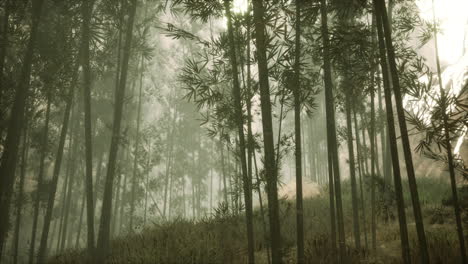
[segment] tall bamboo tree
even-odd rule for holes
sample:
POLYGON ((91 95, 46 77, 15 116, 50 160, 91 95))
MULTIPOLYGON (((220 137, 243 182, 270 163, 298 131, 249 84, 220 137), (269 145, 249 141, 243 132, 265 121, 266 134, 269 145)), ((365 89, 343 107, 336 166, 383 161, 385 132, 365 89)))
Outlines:
POLYGON ((377 0, 374 0, 374 8, 376 15, 376 22, 379 47, 380 63, 383 77, 385 98, 387 119, 387 125, 390 142, 389 146, 390 148, 393 170, 394 182, 399 224, 402 255, 402 259, 405 264, 411 263, 410 256, 410 249, 409 245, 408 234, 404 201, 402 187, 400 170, 396 137, 392 103, 391 96, 389 74, 387 62, 387 57, 385 51, 386 47, 385 45, 382 24, 382 18, 377 10, 377 0))
POLYGON ((27 120, 27 124, 25 126, 23 134, 22 152, 21 157, 20 178, 18 186, 18 195, 16 207, 16 217, 14 237, 13 246, 14 244, 13 255, 13 263, 16 264, 18 263, 18 256, 19 244, 20 230, 22 215, 24 195, 24 191, 26 174, 30 143, 29 128, 28 129, 29 123, 27 120))
POLYGON ((244 131, 244 122, 241 98, 241 92, 239 80, 238 65, 237 61, 233 27, 230 0, 224 0, 225 10, 227 19, 228 29, 229 51, 229 58, 230 58, 233 82, 232 87, 232 91, 234 99, 234 105, 236 116, 236 122, 238 131, 239 153, 241 165, 241 172, 243 183, 243 189, 246 214, 246 224, 248 248, 248 262, 253 264, 255 262, 254 257, 254 241, 253 226, 252 191, 252 181, 248 174, 247 167, 245 138, 244 131))
POLYGON ((296 0, 295 3, 296 7, 295 36, 295 54, 294 69, 295 73, 294 80, 294 99, 295 131, 295 149, 296 183, 296 220, 297 254, 297 263, 305 263, 304 250, 303 204, 302 175, 302 155, 301 146, 302 142, 301 135, 301 87, 300 78, 301 38, 301 7, 302 3, 301 0, 296 0))
POLYGON ((272 259, 272 263, 282 263, 281 241, 280 232, 279 211, 277 187, 277 176, 275 158, 275 153, 273 137, 272 116, 270 94, 268 62, 266 54, 266 50, 267 40, 265 35, 264 4, 264 0, 253 0, 253 19, 255 27, 255 34, 257 53, 259 80, 261 109, 264 144, 265 160, 265 168, 267 183, 267 190, 269 214, 270 232, 272 259))
POLYGON ((103 261, 108 253, 110 237, 110 230, 112 203, 112 198, 113 184, 115 172, 115 168, 117 159, 117 154, 120 142, 120 134, 123 108, 127 78, 129 59, 130 61, 131 44, 132 46, 133 29, 137 5, 137 0, 132 0, 129 7, 128 20, 126 31, 121 72, 119 81, 119 86, 115 94, 115 105, 113 117, 114 121, 112 129, 112 134, 109 155, 109 160, 107 168, 107 173, 106 177, 102 210, 97 247, 96 258, 96 262, 103 262, 103 261))
MULTIPOLYGON (((41 151, 39 165, 39 169, 37 181, 37 192, 38 196, 43 189, 44 179, 44 167, 46 155, 48 139, 49 129, 50 112, 52 91, 51 92, 49 87, 49 91, 47 91, 47 104, 46 108, 45 121, 42 138, 41 147, 41 151)), ((29 253, 29 263, 33 263, 34 257, 35 246, 37 231, 37 227, 39 215, 40 203, 39 195, 34 202, 34 211, 33 220, 31 241, 29 253)))
MULTIPOLYGON (((333 172, 333 180, 334 188, 330 188, 330 191, 333 191, 335 195, 336 211, 336 219, 338 234, 339 253, 340 261, 343 263, 346 257, 346 250, 344 226, 344 221, 341 192, 341 185, 337 144, 335 117, 335 112, 332 77, 331 73, 330 46, 327 17, 327 4, 326 0, 321 0, 321 33, 323 45, 323 64, 325 93, 325 102, 327 134, 328 160, 329 165, 333 165, 333 169, 330 168, 330 173, 333 172)), ((335 222, 335 218, 330 220, 335 222)))
POLYGON ((57 153, 55 157, 54 167, 51 188, 49 193, 47 206, 46 213, 44 219, 44 223, 41 235, 41 238, 39 250, 37 258, 37 263, 42 263, 45 261, 49 231, 55 199, 56 192, 63 154, 66 136, 67 135, 68 127, 71 111, 73 99, 73 94, 74 88, 73 84, 69 87, 69 91, 67 96, 65 109, 63 118, 58 146, 57 153))
POLYGON ((87 244, 89 256, 92 256, 95 245, 94 220, 93 184, 92 173, 93 175, 92 158, 92 140, 91 107, 91 82, 90 59, 90 24, 93 8, 94 0, 85 0, 82 4, 82 13, 83 19, 82 24, 81 49, 81 64, 83 72, 83 90, 84 94, 83 98, 84 108, 85 142, 86 180, 86 197, 87 219, 87 244))
POLYGON ((383 0, 379 0, 376 7, 377 19, 380 15, 383 26, 383 31, 385 39, 385 44, 387 53, 392 85, 395 98, 395 102, 399 124, 405 160, 406 168, 414 215, 419 245, 419 249, 421 256, 421 261, 424 263, 429 263, 429 256, 422 215, 413 162, 405 116, 405 110, 403 106, 403 100, 402 95, 396 62, 395 54, 392 41, 390 22, 387 16, 387 11, 383 0))
POLYGON ((11 112, 16 114, 10 116, 6 138, 1 159, 0 170, 0 247, 0 255, 1 257, 4 244, 7 236, 9 225, 10 205, 15 174, 17 159, 19 148, 19 143, 22 130, 24 125, 26 102, 30 88, 30 77, 35 45, 37 40, 40 21, 44 0, 34 0, 32 3, 32 11, 31 29, 28 42, 23 60, 19 82, 16 91, 11 112))
MULTIPOLYGON (((461 216, 460 204, 458 199, 456 178, 455 171, 455 165, 452 150, 451 138, 450 134, 449 119, 447 112, 449 106, 447 94, 443 86, 442 73, 440 63, 439 51, 438 44, 438 33, 436 28, 434 28, 434 36, 435 52, 436 64, 440 97, 443 125, 445 146, 447 154, 447 160, 449 169, 449 173, 451 186, 452 197, 456 222, 457 233, 458 237, 462 263, 467 263, 467 257, 466 253, 465 240, 463 232, 463 226, 461 216)), ((434 4, 434 0, 432 0, 432 7, 433 23, 436 24, 435 8, 434 4)))

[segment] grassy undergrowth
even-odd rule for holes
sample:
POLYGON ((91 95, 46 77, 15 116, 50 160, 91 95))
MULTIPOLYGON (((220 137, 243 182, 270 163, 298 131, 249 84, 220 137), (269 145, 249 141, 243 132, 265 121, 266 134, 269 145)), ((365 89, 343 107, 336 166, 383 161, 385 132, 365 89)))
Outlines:
MULTIPOLYGON (((177 219, 170 222, 159 223, 145 229, 140 233, 118 238, 112 241, 111 250, 106 263, 247 263, 245 220, 243 216, 232 213, 221 205, 212 216, 195 221, 183 219, 177 219)), ((460 262, 452 207, 442 206, 442 201, 448 199, 450 192, 449 185, 444 181, 438 179, 422 178, 418 180, 425 219, 426 232, 432 263, 456 263, 460 262)), ((398 223, 395 221, 396 211, 391 201, 387 206, 381 205, 388 199, 378 195, 377 251, 375 253, 365 250, 355 251, 352 234, 352 218, 350 189, 348 181, 343 183, 343 198, 347 247, 350 263, 400 263, 400 248, 398 223)), ((333 259, 329 232, 330 226, 327 191, 324 187, 320 195, 304 201, 305 252, 308 263, 331 263, 333 259)), ((281 200, 281 224, 282 245, 286 263, 295 263, 295 215, 294 204, 288 200, 281 200)), ((263 231, 260 212, 256 209, 254 223, 256 258, 257 263, 267 263, 267 236, 263 231)), ((48 263, 86 263, 83 251, 69 250, 58 256, 51 257, 48 263)), ((409 201, 409 197, 406 193, 407 208, 412 257, 415 263, 419 262, 415 228, 409 201)), ((367 210, 365 222, 361 212, 362 245, 370 245, 370 209, 367 210)), ((366 190, 364 196, 369 197, 366 190)), ((366 209, 371 207, 365 204, 366 209)))

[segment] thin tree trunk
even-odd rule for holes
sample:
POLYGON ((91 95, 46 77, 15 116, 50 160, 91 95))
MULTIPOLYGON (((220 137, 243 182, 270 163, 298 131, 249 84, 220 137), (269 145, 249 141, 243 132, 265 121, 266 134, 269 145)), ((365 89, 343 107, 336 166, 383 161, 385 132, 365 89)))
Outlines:
MULTIPOLYGON (((51 237, 54 238, 56 233, 57 233, 58 226, 57 222, 58 224, 58 221, 53 221, 54 224, 53 224, 52 228, 51 237)), ((52 243, 53 239, 49 240, 47 247, 47 248, 51 248, 53 246, 50 246, 54 243, 52 243)))
POLYGON ((304 235, 303 212, 303 201, 302 178, 302 155, 301 114, 301 101, 300 97, 301 91, 300 74, 301 42, 300 44, 301 32, 301 6, 302 4, 300 0, 296 0, 295 3, 296 7, 295 34, 295 58, 294 69, 295 73, 294 80, 294 100, 295 132, 295 153, 296 187, 296 223, 297 263, 305 263, 304 248, 304 235))
MULTIPOLYGON (((398 213, 399 221, 401 246, 402 252, 402 259, 405 264, 411 263, 410 256, 410 250, 408 238, 408 232, 407 228, 406 217, 402 187, 399 163, 396 141, 395 128, 391 98, 390 84, 388 70, 384 39, 382 27, 382 21, 378 11, 376 16, 379 45, 380 61, 383 76, 387 118, 387 125, 390 141, 389 145, 392 157, 395 191, 398 213)), ((374 6, 377 10, 377 0, 374 0, 374 6)))
POLYGON ((353 219, 354 242, 357 250, 360 251, 361 247, 360 229, 359 218, 359 209, 358 202, 357 185, 355 171, 354 149, 353 146, 352 122, 351 117, 351 104, 350 99, 353 93, 348 92, 345 99, 346 103, 345 110, 346 114, 347 132, 347 140, 349 160, 349 165, 351 184, 351 188, 353 219))
MULTIPOLYGON (((165 182, 164 197, 163 212, 165 219, 166 217, 166 210, 168 202, 167 200, 168 196, 169 181, 170 175, 169 177, 173 156, 173 152, 174 136, 176 121, 177 110, 177 106, 175 104, 174 109, 174 113, 172 116, 172 124, 170 130, 169 128, 168 136, 167 140, 169 144, 168 157, 166 164, 165 182)), ((174 94, 172 100, 173 98, 175 102, 175 94, 174 94)))
POLYGON ((270 245, 268 238, 267 228, 267 224, 265 218, 264 208, 262 194, 261 184, 261 180, 259 176, 256 158, 255 150, 253 149, 252 148, 253 162, 254 160, 255 173, 257 184, 257 189, 259 200, 261 218, 264 235, 264 238, 266 242, 267 260, 268 264, 272 263, 271 262, 270 245))
POLYGON ((93 182, 92 151, 92 138, 91 115, 91 80, 90 57, 90 22, 93 8, 94 0, 85 0, 82 4, 82 13, 83 19, 82 26, 81 51, 82 59, 81 64, 83 71, 83 89, 84 95, 83 99, 84 107, 85 157, 86 171, 85 176, 86 178, 85 183, 86 187, 87 227, 87 248, 89 257, 92 257, 95 245, 94 222, 93 182))
POLYGON ((21 132, 23 131, 23 126, 25 122, 25 113, 26 103, 30 87, 30 77, 34 51, 37 37, 42 7, 45 0, 34 0, 32 3, 32 16, 30 36, 24 57, 19 82, 17 87, 13 104, 11 111, 15 115, 11 115, 8 126, 7 134, 3 148, 0 167, 0 255, 1 257, 8 232, 11 200, 15 178, 16 166, 18 155, 21 132))
POLYGON ((265 168, 267 183, 268 202, 269 212, 272 261, 274 264, 282 262, 281 243, 279 215, 279 211, 277 187, 277 175, 275 161, 275 154, 273 136, 272 117, 270 95, 270 90, 268 76, 268 63, 266 53, 266 38, 263 0, 253 0, 253 8, 258 64, 260 95, 262 118, 262 123, 264 140, 265 162, 265 168))
POLYGON ((115 237, 117 222, 118 224, 118 216, 117 211, 119 207, 119 203, 121 202, 120 192, 122 176, 121 170, 121 166, 118 165, 117 169, 116 167, 117 173, 117 183, 115 187, 114 186, 115 194, 115 200, 114 207, 112 210, 112 214, 114 217, 111 222, 111 229, 110 236, 111 238, 115 237))
MULTIPOLYGON (((5 88, 3 78, 4 72, 4 68, 8 44, 9 22, 11 7, 11 5, 10 0, 5 0, 4 3, 4 12, 0 37, 0 93, 0 103, 2 103, 4 97, 3 96, 5 88)), ((0 138, 3 136, 3 132, 4 131, 0 130, 0 138)), ((0 119, 3 120, 3 117, 0 116, 0 119)))
MULTIPOLYGON (((357 157, 359 165, 359 183, 360 199, 362 215, 363 226, 365 246, 367 250, 368 248, 368 239, 366 218, 365 205, 363 186, 363 179, 365 172, 363 163, 366 162, 362 160, 362 150, 360 141, 359 130, 359 126, 357 118, 356 110, 356 106, 354 106, 353 109, 353 119, 355 126, 354 126, 356 138, 356 149, 357 157)), ((363 128, 362 131, 364 131, 363 128)))
POLYGON ((140 64, 140 79, 139 92, 137 112, 136 129, 135 143, 134 150, 133 173, 132 179, 130 209, 130 230, 133 230, 133 217, 135 209, 135 195, 137 184, 138 165, 139 151, 140 126, 141 110, 142 95, 143 77, 143 68, 144 58, 142 53, 140 64))
MULTIPOLYGON (((459 243, 461 258, 463 263, 467 263, 466 249, 465 244, 461 214, 460 206, 457 191, 457 187, 453 154, 452 151, 452 147, 450 139, 450 130, 448 121, 449 119, 447 112, 448 105, 447 104, 447 98, 446 93, 443 86, 442 78, 442 74, 439 55, 438 42, 437 31, 434 32, 435 53, 439 87, 441 102, 441 111, 443 111, 443 115, 444 139, 446 147, 448 165, 451 185, 452 197, 456 222, 456 226, 459 243)), ((436 23, 435 15, 435 11, 434 0, 432 0, 432 4, 433 22, 436 23)))
MULTIPOLYGON (((71 184, 67 183, 66 189, 64 192, 62 207, 61 213, 60 215, 61 231, 57 239, 57 247, 56 252, 61 252, 63 249, 62 242, 62 238, 65 237, 65 231, 67 223, 66 224, 65 219, 67 212, 67 205, 68 207, 67 201, 68 201, 71 194, 71 184)), ((74 134, 70 133, 68 143, 67 160, 66 165, 65 176, 68 182, 70 179, 70 174, 72 163, 71 165, 72 155, 72 141, 73 135, 74 134)), ((72 125, 72 126, 70 131, 74 131, 74 127, 75 121, 72 125)), ((71 119, 74 120, 74 112, 72 112, 71 115, 71 119)))
POLYGON ((323 48, 324 71, 326 117, 327 131, 328 151, 331 152, 331 156, 333 163, 333 178, 336 210, 338 238, 340 262, 345 262, 346 258, 346 247, 344 227, 344 221, 341 192, 341 184, 339 166, 339 161, 337 147, 337 141, 335 121, 335 110, 333 92, 333 87, 331 71, 331 64, 329 52, 329 45, 330 47, 328 29, 326 0, 321 0, 321 32, 324 49, 323 48))
MULTIPOLYGON (((147 225, 146 224, 147 218, 147 213, 148 195, 149 181, 150 170, 151 158, 151 140, 148 144, 148 150, 147 169, 146 177, 145 196, 144 219, 143 226, 147 225)), ((212 174, 211 176, 211 181, 212 179, 212 174)), ((212 187, 212 184, 211 185, 212 187)), ((211 200, 210 201, 211 203, 211 200)))
MULTIPOLYGON (((119 213, 119 218, 118 233, 121 234, 123 229, 125 219, 124 215, 124 211, 125 205, 124 201, 122 200, 120 204, 119 213)), ((124 196, 126 190, 127 182, 127 174, 124 174, 124 179, 122 187, 123 188, 122 191, 121 197, 125 197, 124 196)), ((127 151, 127 155, 128 157, 128 153, 127 151)))
POLYGON ((336 253, 337 249, 336 218, 335 201, 334 184, 333 171, 333 156, 331 153, 331 147, 329 147, 327 151, 328 152, 327 156, 328 166, 328 181, 329 195, 330 217, 331 226, 330 224, 331 246, 331 252, 330 252, 332 257, 333 263, 337 263, 337 257, 336 253))
POLYGON ((241 97, 241 91, 238 76, 239 78, 237 59, 235 50, 234 33, 232 22, 231 13, 230 0, 225 0, 225 10, 228 23, 229 55, 231 64, 233 79, 233 92, 237 121, 238 136, 240 152, 241 172, 242 174, 244 198, 246 214, 247 244, 248 250, 248 263, 252 264, 255 262, 254 253, 253 216, 251 179, 248 174, 247 167, 246 152, 245 137, 243 128, 244 124, 241 97))
MULTIPOLYGON (((380 134, 381 147, 382 163, 382 169, 384 181, 387 185, 391 185, 391 165, 392 161, 391 160, 391 156, 389 153, 389 149, 388 145, 389 141, 388 136, 388 128, 384 121, 382 125, 382 130, 380 134)), ((382 98, 382 85, 383 79, 382 81, 378 78, 377 82, 378 90, 379 113, 383 113, 384 112, 382 98)), ((379 77, 379 75, 379 70, 377 76, 379 77)))
MULTIPOLYGON (((168 219, 172 218, 171 217, 171 209, 173 205, 172 202, 172 194, 174 179, 173 169, 174 167, 174 156, 173 156, 169 165, 169 190, 168 209, 168 219)), ((192 205, 193 215, 195 218, 195 205, 194 201, 195 197, 194 195, 194 191, 193 176, 192 177, 192 205)), ((175 155, 174 152, 173 155, 175 155)))
MULTIPOLYGON (((70 137, 69 142, 69 149, 68 162, 70 166, 69 171, 69 182, 67 196, 65 204, 64 220, 64 224, 61 241, 60 252, 65 248, 66 239, 67 235, 70 210, 73 193, 73 188, 75 179, 76 159, 78 148, 77 139, 78 141, 78 134, 75 129, 78 124, 78 118, 76 118, 71 131, 74 131, 73 136, 70 137)), ((73 118, 76 114, 76 111, 75 114, 72 114, 73 118)))
POLYGON ((97 217, 96 210, 96 206, 98 198, 98 193, 99 187, 101 183, 102 168, 102 164, 104 159, 105 153, 103 150, 102 152, 99 159, 97 167, 95 184, 94 185, 94 203, 93 205, 95 213, 95 217, 97 217))
MULTIPOLYGON (((374 254, 376 253, 377 247, 376 228, 377 230, 376 221, 376 210, 375 187, 376 182, 375 180, 377 176, 376 173, 376 164, 378 169, 378 155, 376 152, 376 143, 375 120, 375 102, 374 73, 375 75, 374 68, 372 65, 371 78, 370 92, 371 100, 371 115, 369 135, 371 147, 371 184, 371 247, 374 254)), ((373 15, 372 24, 372 44, 376 43, 375 42, 375 30, 374 32, 375 24, 375 19, 373 15)), ((376 60, 372 59, 372 64, 374 65, 375 61, 376 60)))
MULTIPOLYGON (((363 112, 360 112, 361 126, 360 131, 361 129, 362 141, 362 145, 360 145, 361 151, 360 149, 361 157, 361 161, 363 164, 363 173, 366 175, 370 174, 369 173, 368 164, 367 151, 367 147, 366 134, 364 124, 364 117, 363 112)), ((356 126, 358 126, 357 123, 356 126)))
POLYGON ((13 263, 16 264, 18 263, 18 257, 19 241, 21 221, 23 205, 24 195, 25 176, 27 169, 27 164, 29 152, 29 147, 30 141, 29 143, 28 123, 26 123, 23 134, 23 142, 21 158, 20 179, 18 188, 19 188, 18 201, 16 209, 17 213, 16 212, 16 217, 13 246, 13 263))
POLYGON ((80 213, 79 220, 77 228, 76 239, 75 244, 75 248, 78 249, 80 244, 79 241, 80 241, 81 233, 82 223, 84 211, 86 200, 86 196, 84 192, 83 193, 81 205, 81 208, 80 213))
MULTIPOLYGON (((65 205, 67 188, 69 183, 69 174, 65 172, 65 178, 63 182, 61 193, 62 197, 61 196, 62 200, 61 206, 62 205, 60 213, 60 217, 55 221, 59 221, 59 225, 57 238, 55 242, 56 242, 56 248, 55 252, 58 252, 60 244, 60 238, 62 235, 64 223, 64 219, 65 205)), ((55 236, 51 236, 51 242, 53 241, 54 237, 55 236)))
POLYGON ((212 213, 213 205, 213 169, 211 168, 209 173, 210 177, 210 197, 209 204, 210 210, 210 214, 212 213))
POLYGON ((37 180, 37 196, 34 202, 34 209, 32 230, 32 234, 29 255, 29 264, 33 263, 37 230, 38 219, 39 217, 40 202, 39 195, 43 188, 44 168, 45 160, 47 152, 48 134, 50 115, 51 100, 52 92, 48 90, 47 95, 47 104, 45 118, 45 123, 42 138, 41 147, 41 151, 39 165, 39 172, 37 180))
POLYGON ((114 178, 117 155, 120 139, 120 135, 123 107, 128 68, 133 34, 132 35, 137 4, 137 0, 132 0, 129 10, 129 18, 127 28, 120 80, 119 89, 116 90, 115 100, 114 119, 108 165, 105 186, 103 202, 102 215, 100 221, 100 225, 96 258, 96 262, 103 262, 108 253, 110 236, 111 208, 112 210, 112 189, 114 178))
MULTIPOLYGON (((247 147, 248 157, 247 155, 248 161, 247 165, 248 169, 248 178, 252 180, 253 172, 252 163, 252 159, 254 155, 254 142, 252 132, 252 101, 251 76, 251 43, 251 18, 250 14, 251 8, 250 3, 248 7, 246 35, 247 35, 247 48, 246 52, 247 64, 247 86, 246 84, 247 92, 246 104, 247 108, 247 128, 248 138, 247 147)), ((259 196, 262 216, 262 220, 264 221, 263 210, 263 206, 261 198, 260 182, 259 182, 257 177, 259 196)), ((268 261, 270 261, 270 256, 268 256, 268 261)), ((266 230, 264 230, 264 231, 266 235, 266 230)), ((266 228, 266 226, 263 227, 266 228)))
POLYGON ((60 172, 65 142, 66 137, 67 133, 73 99, 74 81, 72 81, 66 103, 66 108, 64 114, 62 126, 60 136, 54 168, 52 182, 51 190, 49 194, 47 207, 46 214, 44 220, 44 225, 41 236, 41 241, 39 250, 38 255, 38 263, 43 263, 45 259, 46 255, 47 244, 48 236, 52 214, 54 204, 55 200, 55 196, 57 187, 58 179, 60 172))
POLYGON ((391 79, 394 94, 402 141, 409 186, 413 208, 421 258, 422 263, 429 263, 429 256, 426 237, 425 235, 423 219, 420 204, 412 156, 408 133, 405 117, 405 111, 403 107, 403 102, 399 80, 394 49, 393 46, 390 27, 385 6, 382 0, 379 0, 376 8, 378 16, 380 16, 383 23, 383 29, 385 38, 385 42, 390 69, 391 79))
POLYGON ((220 156, 222 171, 223 190, 224 198, 225 205, 228 206, 228 195, 226 179, 225 165, 224 156, 224 147, 222 141, 222 134, 223 132, 221 131, 219 144, 220 150, 220 156))

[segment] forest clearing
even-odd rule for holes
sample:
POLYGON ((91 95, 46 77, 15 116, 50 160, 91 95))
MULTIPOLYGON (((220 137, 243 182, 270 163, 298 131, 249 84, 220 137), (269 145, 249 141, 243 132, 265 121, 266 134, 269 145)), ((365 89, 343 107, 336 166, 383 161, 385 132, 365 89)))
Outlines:
POLYGON ((283 263, 467 263, 468 193, 467 143, 468 111, 468 0, 35 0, 0 0, 0 263, 250 263, 278 264, 283 263))

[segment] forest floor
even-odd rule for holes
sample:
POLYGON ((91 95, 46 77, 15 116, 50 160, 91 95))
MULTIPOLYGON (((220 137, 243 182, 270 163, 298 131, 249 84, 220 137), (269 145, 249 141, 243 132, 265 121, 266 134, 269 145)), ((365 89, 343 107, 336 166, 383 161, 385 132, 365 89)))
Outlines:
MULTIPOLYGON (((169 222, 157 223, 152 227, 147 227, 139 233, 116 238, 112 242, 110 255, 107 259, 108 263, 247 263, 245 224, 245 217, 241 214, 234 213, 221 205, 211 216, 196 220, 177 219, 169 222)), ((421 200, 430 255, 431 263, 460 263, 460 256, 454 221, 453 210, 448 201, 450 191, 448 183, 442 180, 426 178, 417 180, 421 191, 421 200)), ((379 196, 377 200, 377 250, 374 254, 368 249, 356 250, 352 233, 352 215, 349 183, 344 182, 343 197, 347 250, 350 263, 401 263, 401 253, 399 228, 393 203, 385 205, 385 199, 379 196)), ((304 201, 305 252, 308 263, 331 263, 333 257, 330 245, 330 226, 327 191, 324 187, 320 194, 304 201)), ((290 200, 281 200, 280 214, 283 252, 285 263, 295 263, 295 204, 290 200)), ((254 216, 255 252, 256 263, 268 263, 267 246, 262 217, 258 208, 254 216)), ((413 263, 419 263, 415 226, 409 197, 406 192, 408 227, 413 263)), ((50 258, 48 263, 86 263, 84 250, 69 250, 61 254, 50 258)), ((371 241, 370 228, 370 209, 367 210, 365 222, 361 212, 361 242, 364 248, 370 248, 371 241)), ((371 208, 366 202, 365 208, 371 208)))

